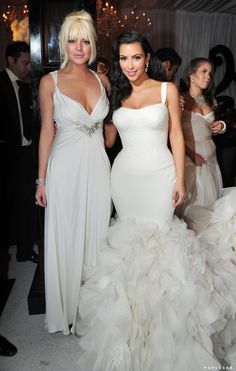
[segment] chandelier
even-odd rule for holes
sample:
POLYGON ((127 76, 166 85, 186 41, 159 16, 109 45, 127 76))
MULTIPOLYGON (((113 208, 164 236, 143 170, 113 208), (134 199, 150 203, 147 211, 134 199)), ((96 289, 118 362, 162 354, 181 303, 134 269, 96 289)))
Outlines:
POLYGON ((121 23, 121 25, 124 31, 135 31, 144 34, 151 32, 152 28, 152 24, 151 20, 146 11, 142 10, 138 10, 136 4, 134 4, 133 9, 128 12, 124 14, 123 19, 121 23))
POLYGON ((103 0, 97 0, 97 24, 98 34, 103 35, 111 39, 112 39, 122 32, 132 31, 136 31, 142 34, 149 33, 152 28, 152 23, 146 11, 142 10, 138 10, 136 4, 135 4, 129 12, 124 12, 123 16, 119 17, 118 14, 113 5, 110 5, 108 1, 103 5, 103 0))
POLYGON ((118 34, 121 32, 121 22, 118 17, 117 12, 112 4, 111 6, 108 1, 105 4, 105 6, 103 6, 103 1, 101 0, 97 0, 96 6, 97 10, 97 29, 99 34, 105 36, 109 38, 113 38, 118 34))
POLYGON ((4 22, 7 26, 11 26, 12 22, 16 21, 14 20, 20 21, 25 18, 28 14, 28 8, 26 4, 22 5, 8 5, 5 11, 3 12, 2 17, 2 18, 4 22))

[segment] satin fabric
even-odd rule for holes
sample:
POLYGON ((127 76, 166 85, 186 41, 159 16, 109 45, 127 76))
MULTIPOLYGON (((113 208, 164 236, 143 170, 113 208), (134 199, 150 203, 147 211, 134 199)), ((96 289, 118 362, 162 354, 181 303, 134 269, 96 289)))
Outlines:
POLYGON ((98 246, 106 234, 109 222, 111 208, 110 187, 110 165, 104 148, 103 131, 103 120, 107 113, 109 108, 105 90, 101 82, 95 74, 101 89, 101 94, 93 110, 90 115, 80 103, 63 94, 57 84, 57 70, 51 74, 55 82, 54 105, 54 119, 57 125, 56 135, 50 155, 47 168, 46 185, 47 205, 45 215, 45 277, 46 299, 46 327, 49 332, 61 331, 65 334, 73 333, 77 315, 80 287, 84 273, 96 267, 98 246), (93 134, 89 135, 85 129, 92 127, 95 123, 99 123, 93 134))

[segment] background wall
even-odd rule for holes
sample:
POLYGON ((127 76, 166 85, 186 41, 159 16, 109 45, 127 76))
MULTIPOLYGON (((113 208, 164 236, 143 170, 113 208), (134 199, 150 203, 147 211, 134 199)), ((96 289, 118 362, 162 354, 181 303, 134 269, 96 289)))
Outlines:
MULTIPOLYGON (((236 16, 228 14, 198 12, 194 13, 183 11, 173 11, 152 9, 151 16, 153 24, 153 29, 151 34, 146 34, 154 50, 160 47, 173 47, 179 53, 182 58, 182 64, 178 73, 178 77, 183 76, 186 66, 190 60, 196 57, 209 57, 209 53, 211 49, 218 45, 223 45, 232 53, 231 67, 229 67, 228 56, 218 53, 218 65, 216 69, 215 79, 216 85, 220 84, 224 78, 226 72, 231 73, 232 80, 228 82, 226 89, 224 89, 224 94, 232 97, 236 103, 236 75, 235 71, 236 53, 235 33, 236 27, 236 16), (231 69, 230 71, 226 68, 231 69)), ((225 50, 223 47, 222 52, 225 50)))

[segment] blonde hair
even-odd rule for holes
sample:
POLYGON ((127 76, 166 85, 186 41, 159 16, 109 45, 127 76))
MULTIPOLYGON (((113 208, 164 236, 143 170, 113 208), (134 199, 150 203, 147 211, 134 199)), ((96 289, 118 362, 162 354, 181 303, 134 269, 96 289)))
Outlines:
POLYGON ((78 33, 81 33, 82 37, 89 41, 91 46, 91 55, 88 64, 93 63, 96 58, 96 45, 97 37, 95 27, 91 16, 85 9, 80 11, 72 12, 66 16, 62 25, 60 33, 59 38, 60 53, 62 62, 61 65, 61 69, 67 65, 68 61, 68 56, 66 50, 66 45, 69 40, 76 40, 78 36, 78 33))

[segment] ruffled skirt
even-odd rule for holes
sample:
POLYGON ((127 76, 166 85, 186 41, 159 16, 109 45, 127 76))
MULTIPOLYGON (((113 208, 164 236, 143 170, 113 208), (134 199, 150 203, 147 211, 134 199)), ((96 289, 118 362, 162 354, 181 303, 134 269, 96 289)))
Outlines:
MULTIPOLYGON (((213 344, 217 348, 219 339, 225 334, 228 318, 233 319, 235 311, 235 300, 229 298, 234 286, 225 273, 225 281, 211 268, 215 261, 214 257, 209 258, 209 245, 200 244, 194 232, 187 229, 186 224, 175 217, 172 222, 165 225, 161 230, 154 223, 142 223, 132 219, 117 221, 109 229, 108 236, 101 249, 99 265, 95 273, 85 283, 81 290, 79 313, 80 319, 76 327, 76 332, 80 339, 79 343, 82 351, 79 357, 79 371, 201 371, 210 367, 220 367, 220 363, 214 354, 213 344)), ((216 355, 220 354, 216 348, 216 355)))

